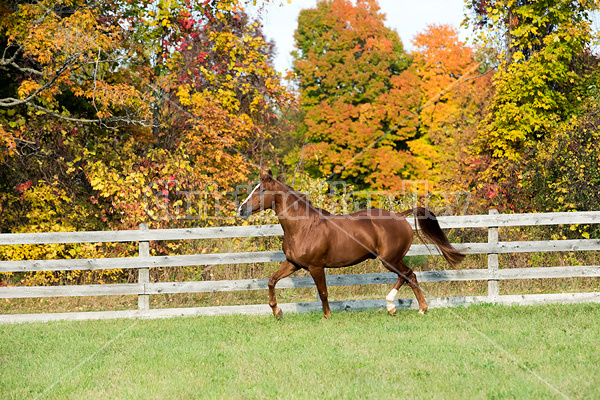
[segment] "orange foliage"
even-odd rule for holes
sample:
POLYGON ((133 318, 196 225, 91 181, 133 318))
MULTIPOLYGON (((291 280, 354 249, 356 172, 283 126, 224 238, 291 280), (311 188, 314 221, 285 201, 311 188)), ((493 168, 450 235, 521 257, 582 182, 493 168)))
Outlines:
POLYGON ((317 8, 302 11, 295 37, 299 51, 296 53, 295 68, 301 92, 300 103, 305 112, 304 126, 300 128, 308 142, 307 157, 308 169, 354 182, 359 186, 377 189, 400 188, 401 180, 417 177, 427 170, 427 165, 409 151, 409 142, 415 139, 415 111, 420 98, 418 81, 412 70, 408 69, 409 59, 396 32, 385 27, 377 2, 372 0, 357 1, 355 6, 348 0, 334 0, 317 4, 317 8))
POLYGON ((426 137, 432 146, 427 153, 420 153, 432 160, 432 166, 428 177, 437 182, 445 180, 459 181, 461 175, 466 173, 464 161, 469 157, 471 146, 476 135, 478 122, 484 117, 491 93, 491 74, 480 75, 486 72, 486 66, 476 60, 476 51, 459 41, 458 31, 450 25, 434 25, 428 26, 425 30, 414 37, 413 42, 415 49, 413 53, 414 67, 420 79, 422 98, 422 104, 429 105, 420 112, 421 124, 419 129, 426 133, 426 137))

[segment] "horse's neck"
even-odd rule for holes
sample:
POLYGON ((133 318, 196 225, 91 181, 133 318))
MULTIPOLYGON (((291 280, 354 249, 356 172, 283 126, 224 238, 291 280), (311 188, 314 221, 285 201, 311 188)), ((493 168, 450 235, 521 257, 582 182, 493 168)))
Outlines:
POLYGON ((279 219, 281 226, 286 234, 293 234, 300 228, 306 224, 311 222, 319 216, 319 210, 312 206, 303 195, 292 192, 288 192, 282 191, 281 196, 278 196, 275 206, 275 211, 279 219))

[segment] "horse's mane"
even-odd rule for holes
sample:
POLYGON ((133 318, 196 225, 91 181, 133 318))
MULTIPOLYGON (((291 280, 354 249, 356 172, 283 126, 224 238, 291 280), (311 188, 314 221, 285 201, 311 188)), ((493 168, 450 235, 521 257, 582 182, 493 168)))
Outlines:
POLYGON ((294 190, 293 188, 277 179, 277 183, 278 183, 285 189, 289 192, 296 196, 301 200, 307 202, 310 206, 314 206, 310 200, 308 195, 299 191, 294 190))

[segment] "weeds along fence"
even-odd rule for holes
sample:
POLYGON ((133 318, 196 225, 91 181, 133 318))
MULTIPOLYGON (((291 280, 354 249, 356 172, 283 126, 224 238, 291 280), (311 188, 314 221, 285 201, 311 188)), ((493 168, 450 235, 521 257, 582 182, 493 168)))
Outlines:
MULTIPOLYGON (((0 315, 0 323, 142 317, 153 318, 193 315, 253 314, 271 313, 268 304, 162 309, 150 309, 149 295, 163 294, 261 290, 267 289, 267 279, 177 282, 149 282, 149 267, 200 266, 284 261, 285 257, 281 251, 271 251, 183 255, 149 256, 149 241, 243 238, 280 236, 284 233, 279 225, 149 230, 143 223, 137 231, 112 231, 0 234, 0 246, 35 244, 120 242, 139 242, 139 253, 138 257, 49 260, 0 261, 0 272, 118 269, 132 268, 138 270, 138 283, 116 284, 0 287, 0 298, 29 298, 75 296, 138 295, 138 310, 0 315)), ((456 243, 456 247, 468 254, 487 254, 487 267, 480 269, 427 271, 416 271, 419 282, 468 281, 488 281, 488 296, 429 298, 429 307, 442 307, 484 303, 517 304, 523 305, 556 302, 600 302, 600 292, 509 295, 499 295, 499 282, 504 280, 550 278, 600 277, 600 266, 568 266, 521 268, 500 268, 497 255, 507 253, 527 253, 569 251, 600 251, 600 240, 594 239, 534 241, 498 241, 498 227, 574 224, 600 224, 600 211, 563 213, 501 214, 491 209, 489 215, 449 216, 439 217, 441 228, 488 228, 488 241, 484 243, 456 243)), ((355 275, 327 275, 327 286, 386 284, 394 284, 398 277, 392 273, 368 273, 355 275)), ((385 307, 385 299, 337 301, 330 303, 333 310, 362 310, 385 307)), ((321 310, 321 302, 279 304, 285 312, 308 312, 321 310)), ((311 277, 284 278, 277 284, 277 288, 294 288, 315 286, 311 277)), ((433 246, 413 245, 407 256, 439 254, 433 246)), ((398 309, 417 309, 416 299, 400 299, 395 302, 398 309)))

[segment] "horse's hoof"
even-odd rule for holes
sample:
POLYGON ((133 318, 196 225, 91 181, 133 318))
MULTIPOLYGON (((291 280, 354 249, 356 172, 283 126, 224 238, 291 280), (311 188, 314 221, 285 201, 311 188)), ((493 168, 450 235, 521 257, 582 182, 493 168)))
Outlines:
POLYGON ((331 314, 324 314, 323 319, 329 319, 331 318, 331 314))
POLYGON ((396 307, 394 305, 392 308, 388 309, 388 314, 391 316, 395 315, 396 311, 396 307))
POLYGON ((281 309, 280 308, 276 308, 273 312, 274 315, 277 320, 281 320, 283 315, 283 313, 281 309))
POLYGON ((426 313, 427 309, 423 309, 425 310, 419 310, 419 314, 424 315, 426 313))

